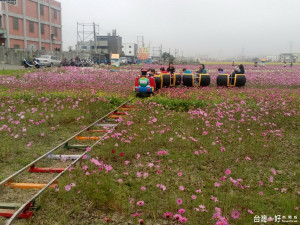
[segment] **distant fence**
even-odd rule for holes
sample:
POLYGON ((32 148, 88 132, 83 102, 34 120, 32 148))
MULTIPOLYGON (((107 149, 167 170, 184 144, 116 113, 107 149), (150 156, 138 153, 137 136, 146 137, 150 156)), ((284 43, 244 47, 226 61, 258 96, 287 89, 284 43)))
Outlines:
MULTIPOLYGON (((0 47, 0 63, 4 64, 21 65, 22 62, 25 57, 27 59, 32 57, 32 51, 31 51, 24 49, 9 49, 5 47, 0 47)), ((48 51, 38 50, 34 52, 34 57, 38 57, 42 55, 55 55, 58 59, 63 60, 64 58, 71 59, 75 59, 76 56, 79 56, 81 58, 87 58, 91 57, 90 53, 88 53, 72 51, 61 52, 57 51, 50 52, 48 51)))

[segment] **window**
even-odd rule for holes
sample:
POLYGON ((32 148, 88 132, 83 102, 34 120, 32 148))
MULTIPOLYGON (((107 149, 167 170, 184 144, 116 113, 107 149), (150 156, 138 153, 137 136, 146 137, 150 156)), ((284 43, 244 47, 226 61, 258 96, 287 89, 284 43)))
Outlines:
POLYGON ((40 15, 42 15, 43 17, 44 13, 44 5, 40 4, 40 15))
POLYGON ((56 27, 54 27, 54 34, 57 38, 58 34, 58 28, 56 27))
POLYGON ((57 11, 58 10, 54 9, 54 19, 57 19, 57 11))
POLYGON ((128 47, 131 48, 131 46, 128 47))
POLYGON ((18 18, 14 17, 13 18, 13 29, 15 30, 19 30, 19 25, 18 18))
POLYGON ((41 50, 45 50, 45 47, 41 47, 41 50))
POLYGON ((87 46, 81 46, 81 49, 87 49, 87 46))
POLYGON ((0 14, 0 28, 2 28, 2 16, 0 14))
POLYGON ((41 34, 45 34, 45 25, 43 24, 41 24, 41 34))
POLYGON ((9 4, 16 5, 17 5, 17 0, 7 0, 6 2, 9 4))
POLYGON ((129 51, 129 55, 130 54, 133 52, 129 51))
POLYGON ((34 31, 34 22, 30 21, 29 24, 29 30, 32 34, 34 31))
POLYGON ((19 44, 15 44, 14 47, 14 49, 20 49, 20 45, 19 44))

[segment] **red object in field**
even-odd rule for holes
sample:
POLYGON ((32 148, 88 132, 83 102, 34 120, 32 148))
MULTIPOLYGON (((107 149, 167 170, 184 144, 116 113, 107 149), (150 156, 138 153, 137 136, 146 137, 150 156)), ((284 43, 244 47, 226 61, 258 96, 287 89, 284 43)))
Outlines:
POLYGON ((37 168, 33 165, 32 165, 29 170, 29 172, 34 173, 60 173, 64 171, 66 169, 64 168, 37 168))
MULTIPOLYGON (((29 219, 33 214, 33 212, 28 210, 33 206, 33 204, 31 201, 25 208, 22 213, 19 214, 18 217, 19 218, 29 219)), ((0 209, 0 216, 2 217, 11 218, 13 215, 17 210, 11 209, 0 209)))
POLYGON ((126 113, 122 112, 114 112, 113 115, 128 115, 126 113))
POLYGON ((153 87, 155 91, 156 87, 155 79, 156 78, 152 77, 147 78, 149 79, 149 83, 150 87, 153 87))
POLYGON ((135 82, 135 87, 139 86, 139 81, 140 77, 136 77, 135 82))

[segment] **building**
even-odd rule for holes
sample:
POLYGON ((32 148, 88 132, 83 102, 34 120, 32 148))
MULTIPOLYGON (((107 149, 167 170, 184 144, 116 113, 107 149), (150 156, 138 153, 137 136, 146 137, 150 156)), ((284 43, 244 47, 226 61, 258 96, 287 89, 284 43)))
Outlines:
POLYGON ((283 61, 290 62, 295 62, 293 63, 298 62, 296 63, 300 62, 300 53, 283 53, 278 57, 280 57, 280 61, 283 62, 283 61))
POLYGON ((0 1, 0 45, 8 48, 36 50, 57 51, 62 51, 62 37, 61 14, 61 3, 54 0, 9 0, 9 1, 0 1))
POLYGON ((274 55, 272 56, 266 56, 266 60, 269 62, 279 62, 280 58, 278 55, 274 55))
POLYGON ((76 50, 78 51, 85 52, 91 52, 91 46, 93 41, 86 41, 84 42, 78 42, 76 46, 76 50))
POLYGON ((122 50, 123 54, 127 57, 135 57, 136 59, 138 52, 138 45, 134 43, 123 43, 122 46, 122 50))

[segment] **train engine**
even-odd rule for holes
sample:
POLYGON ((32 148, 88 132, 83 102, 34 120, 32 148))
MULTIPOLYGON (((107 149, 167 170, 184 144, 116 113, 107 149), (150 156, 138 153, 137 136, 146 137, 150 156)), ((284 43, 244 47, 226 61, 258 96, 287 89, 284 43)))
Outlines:
POLYGON ((156 89, 156 85, 154 77, 148 77, 147 75, 147 71, 146 69, 142 69, 141 71, 141 75, 136 78, 135 80, 135 84, 134 91, 135 91, 137 96, 140 97, 147 97, 153 94, 156 89))

